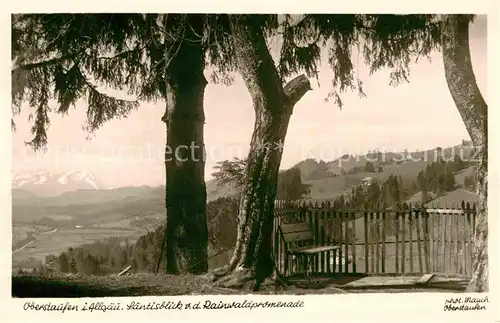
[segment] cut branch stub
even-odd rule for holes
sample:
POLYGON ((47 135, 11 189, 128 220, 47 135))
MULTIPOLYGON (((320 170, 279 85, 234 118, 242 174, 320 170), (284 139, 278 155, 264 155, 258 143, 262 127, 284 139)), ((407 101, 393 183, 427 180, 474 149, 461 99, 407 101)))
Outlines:
POLYGON ((312 90, 309 80, 304 74, 298 76, 286 84, 284 88, 284 93, 287 101, 286 104, 287 106, 292 107, 309 91, 312 90))

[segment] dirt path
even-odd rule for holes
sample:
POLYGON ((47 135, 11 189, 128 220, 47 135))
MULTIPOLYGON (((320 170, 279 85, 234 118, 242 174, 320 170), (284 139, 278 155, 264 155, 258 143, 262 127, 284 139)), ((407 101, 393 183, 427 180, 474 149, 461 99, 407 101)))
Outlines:
POLYGON ((12 250, 12 254, 16 253, 22 250, 28 246, 34 243, 35 240, 32 240, 30 241, 19 248, 13 251, 12 250))
POLYGON ((37 240, 36 237, 38 235, 48 235, 54 233, 58 231, 58 228, 56 228, 52 230, 39 233, 32 233, 31 236, 32 240, 31 240, 22 246, 13 251, 12 250, 12 254, 16 253, 24 249, 35 242, 37 240))
POLYGON ((58 231, 58 228, 55 228, 55 229, 48 231, 39 233, 39 235, 43 235, 50 234, 54 233, 58 231))

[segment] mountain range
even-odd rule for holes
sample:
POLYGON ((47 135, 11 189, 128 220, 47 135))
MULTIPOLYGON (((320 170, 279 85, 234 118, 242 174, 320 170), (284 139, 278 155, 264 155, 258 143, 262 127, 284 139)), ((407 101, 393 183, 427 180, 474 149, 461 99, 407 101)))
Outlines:
MULTIPOLYGON (((306 198, 315 199, 333 199, 349 191, 367 177, 383 180, 392 174, 415 180, 418 173, 435 160, 436 152, 445 158, 459 154, 469 156, 473 149, 464 144, 443 149, 439 147, 433 150, 414 152, 394 152, 388 153, 372 152, 359 156, 345 155, 333 161, 326 162, 321 160, 309 159, 301 161, 294 166, 300 169, 303 182, 309 185, 310 193, 306 198), (368 160, 380 168, 375 172, 366 172, 362 169, 368 160)), ((111 189, 106 189, 94 174, 82 170, 63 173, 52 173, 42 170, 32 172, 12 173, 12 188, 13 204, 32 204, 35 199, 37 203, 62 205, 66 204, 97 203, 127 199, 147 199, 151 197, 157 198, 163 196, 164 186, 155 187, 143 186, 122 187, 111 189)), ((213 179, 206 182, 207 190, 207 200, 211 201, 221 197, 237 194, 238 189, 230 185, 219 187, 213 179)), ((457 184, 462 187, 464 173, 457 177, 457 184)))
POLYGON ((20 189, 26 192, 32 193, 38 196, 57 196, 65 192, 80 190, 99 190, 104 188, 101 182, 96 177, 94 174, 81 170, 71 172, 59 173, 53 173, 43 170, 28 172, 17 172, 12 174, 12 190, 20 189))

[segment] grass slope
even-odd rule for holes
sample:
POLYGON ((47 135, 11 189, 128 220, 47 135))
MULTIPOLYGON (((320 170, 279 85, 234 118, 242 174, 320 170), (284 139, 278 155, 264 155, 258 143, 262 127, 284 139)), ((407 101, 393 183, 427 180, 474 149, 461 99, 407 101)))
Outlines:
MULTIPOLYGON (((94 276, 62 275, 49 277, 27 276, 12 276, 12 296, 18 298, 34 298, 38 297, 53 298, 142 296, 210 295, 221 295, 250 294, 244 289, 232 289, 217 287, 210 283, 208 276, 181 275, 177 276, 170 275, 134 274, 123 276, 104 276, 98 277, 94 276)), ((258 292, 252 293, 261 295, 272 294, 298 295, 311 294, 336 294, 382 292, 388 293, 407 292, 463 292, 464 288, 462 280, 454 281, 445 278, 441 280, 449 283, 438 286, 419 286, 415 284, 389 285, 380 284, 371 286, 364 284, 361 289, 354 287, 352 283, 363 279, 365 275, 341 276, 333 278, 315 278, 307 285, 303 278, 297 277, 289 280, 289 287, 277 289, 272 281, 266 281, 258 292)), ((377 278, 378 280, 388 282, 395 279, 389 276, 377 278)), ((419 279, 417 275, 413 280, 419 279)))

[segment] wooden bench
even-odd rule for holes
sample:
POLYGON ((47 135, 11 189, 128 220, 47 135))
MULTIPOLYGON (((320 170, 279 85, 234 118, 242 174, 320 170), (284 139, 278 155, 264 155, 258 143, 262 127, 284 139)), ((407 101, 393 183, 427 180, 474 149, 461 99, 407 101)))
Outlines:
POLYGON ((285 263, 284 273, 286 274, 288 270, 288 256, 294 255, 295 256, 300 256, 304 259, 303 268, 306 274, 306 277, 309 281, 309 271, 308 260, 310 256, 315 256, 325 252, 333 251, 333 257, 336 258, 337 252, 341 246, 332 244, 326 245, 319 245, 314 243, 314 238, 313 233, 306 222, 300 222, 302 223, 288 224, 283 224, 279 225, 279 229, 281 237, 284 241, 285 263))

